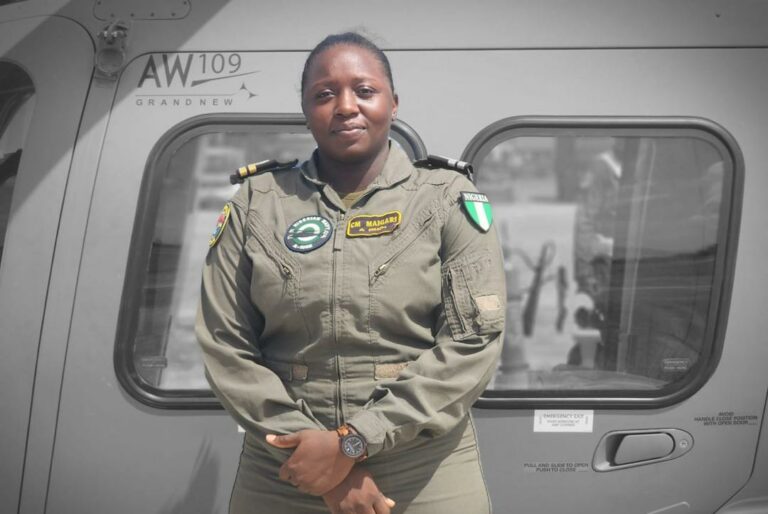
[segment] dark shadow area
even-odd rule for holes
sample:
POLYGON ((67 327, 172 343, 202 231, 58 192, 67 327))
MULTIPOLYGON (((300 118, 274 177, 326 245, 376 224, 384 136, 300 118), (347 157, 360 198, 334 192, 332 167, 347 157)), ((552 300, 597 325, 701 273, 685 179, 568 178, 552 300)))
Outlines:
MULTIPOLYGON (((148 51, 174 52, 179 49, 228 3, 226 0, 212 0, 204 2, 197 2, 191 7, 188 15, 182 18, 171 20, 154 20, 150 18, 142 19, 137 15, 134 19, 129 19, 128 45, 123 69, 135 58, 148 51), (162 31, 162 36, 150 44, 154 47, 149 49, 145 41, 139 40, 136 36, 148 30, 140 24, 158 24, 157 29, 162 31)), ((73 21, 82 27, 88 33, 95 51, 98 44, 98 33, 107 27, 111 21, 96 18, 93 9, 94 2, 87 0, 70 0, 57 9, 42 15, 46 18, 32 29, 12 47, 6 50, 0 57, 0 62, 9 60, 25 67, 24 59, 19 59, 18 55, 31 54, 41 56, 46 54, 32 50, 43 40, 49 39, 43 35, 59 31, 61 18, 73 21)), ((112 106, 122 101, 124 97, 115 97, 114 102, 96 115, 82 120, 77 134, 66 134, 61 137, 71 138, 71 143, 64 145, 52 145, 61 148, 59 152, 48 155, 43 169, 52 170, 62 157, 65 151, 75 147, 76 141, 89 131, 104 118, 109 116, 112 106)), ((0 19, 4 26, 3 31, 10 30, 18 23, 29 23, 29 17, 36 21, 40 15, 40 6, 31 5, 27 6, 24 2, 12 2, 0 0, 0 19)), ((27 198, 14 198, 14 204, 21 205, 27 198)), ((118 84, 111 85, 109 80, 103 84, 118 90, 118 84)), ((40 78, 31 76, 32 83, 36 83, 40 78)), ((20 173, 24 173, 24 164, 22 159, 20 173)), ((61 84, 61 90, 65 91, 68 84, 61 84)), ((126 87, 125 93, 130 95, 131 89, 126 87)), ((5 80, 4 73, 0 73, 0 80, 5 80)), ((96 78, 96 82, 106 80, 96 78)))

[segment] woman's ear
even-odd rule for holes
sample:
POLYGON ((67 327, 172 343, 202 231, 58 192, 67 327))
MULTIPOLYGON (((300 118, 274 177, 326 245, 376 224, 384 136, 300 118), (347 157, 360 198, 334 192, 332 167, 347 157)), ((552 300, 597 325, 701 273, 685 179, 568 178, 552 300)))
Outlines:
POLYGON ((393 94, 393 108, 392 112, 391 119, 394 122, 397 116, 397 112, 399 104, 399 98, 397 94, 393 94))

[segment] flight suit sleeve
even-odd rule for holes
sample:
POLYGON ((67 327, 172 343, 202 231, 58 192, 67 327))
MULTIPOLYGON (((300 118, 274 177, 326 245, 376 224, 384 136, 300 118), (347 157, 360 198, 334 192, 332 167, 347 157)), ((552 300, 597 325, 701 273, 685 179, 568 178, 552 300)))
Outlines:
POLYGON ((484 232, 470 220, 459 199, 462 191, 477 192, 473 184, 462 177, 446 190, 446 213, 442 229, 441 270, 442 303, 434 319, 435 346, 423 353, 403 370, 396 381, 378 386, 366 407, 347 421, 367 440, 369 456, 411 440, 420 435, 439 436, 457 426, 486 387, 495 371, 502 346, 506 297, 506 292, 502 253, 495 226, 484 232))
POLYGON ((313 416, 309 408, 302 400, 294 400, 286 390, 281 380, 274 372, 260 364, 261 358, 258 337, 264 326, 263 316, 256 308, 250 298, 251 274, 258 271, 252 269, 251 261, 243 250, 245 237, 245 223, 248 206, 248 187, 246 183, 230 201, 230 217, 217 242, 209 251, 203 269, 201 293, 195 328, 198 341, 202 349, 206 376, 215 394, 226 409, 244 429, 250 432, 264 434, 270 433, 285 434, 305 429, 325 429, 313 416))

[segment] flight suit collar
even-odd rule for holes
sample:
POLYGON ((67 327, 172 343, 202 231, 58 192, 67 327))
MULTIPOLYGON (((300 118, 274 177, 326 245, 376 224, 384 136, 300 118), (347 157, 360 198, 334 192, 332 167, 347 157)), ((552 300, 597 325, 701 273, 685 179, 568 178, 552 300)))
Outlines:
POLYGON ((406 153, 397 145, 393 145, 390 140, 390 148, 388 158, 382 171, 379 175, 368 188, 382 189, 389 188, 398 184, 409 178, 413 172, 414 168, 406 153))
MULTIPOLYGON (((406 180, 412 175, 414 168, 407 154, 397 145, 390 142, 390 149, 383 170, 370 185, 363 196, 369 196, 371 192, 380 189, 388 189, 406 180)), ((306 180, 315 185, 338 207, 345 211, 347 210, 337 193, 329 184, 319 178, 316 156, 317 150, 315 150, 310 158, 301 165, 301 174, 306 180)))

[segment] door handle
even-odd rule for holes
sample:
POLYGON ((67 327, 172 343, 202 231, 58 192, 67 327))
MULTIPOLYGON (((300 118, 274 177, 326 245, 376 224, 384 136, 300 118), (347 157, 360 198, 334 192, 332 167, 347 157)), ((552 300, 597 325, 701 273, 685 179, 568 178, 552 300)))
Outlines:
POLYGON ((609 432, 600 440, 593 459, 593 469, 604 472, 671 460, 689 452, 693 445, 693 437, 688 433, 679 429, 644 429, 609 432))

